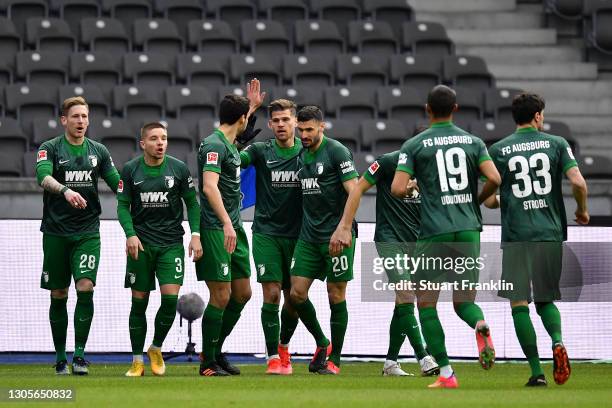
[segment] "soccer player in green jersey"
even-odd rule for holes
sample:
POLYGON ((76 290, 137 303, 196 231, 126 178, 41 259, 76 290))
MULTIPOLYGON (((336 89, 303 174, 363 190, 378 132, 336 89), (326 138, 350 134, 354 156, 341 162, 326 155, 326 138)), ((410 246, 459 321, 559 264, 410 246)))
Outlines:
POLYGON ((351 152, 337 141, 327 137, 323 133, 325 125, 321 110, 315 106, 306 106, 299 111, 297 117, 297 126, 304 149, 299 156, 300 164, 298 175, 302 189, 303 210, 302 225, 292 260, 291 271, 291 300, 303 323, 315 339, 317 347, 312 360, 309 365, 309 371, 321 374, 338 374, 340 370, 340 358, 348 321, 348 312, 345 298, 347 282, 353 279, 353 270, 354 244, 345 248, 336 257, 329 254, 329 240, 340 219, 348 194, 356 186, 358 174, 355 170, 351 152), (314 279, 327 280, 327 290, 330 307, 331 343, 324 334, 317 319, 315 308, 307 296, 314 279))
POLYGON ((94 312, 93 294, 100 254, 99 217, 101 209, 98 193, 98 180, 101 176, 112 190, 116 191, 119 179, 119 175, 105 146, 85 137, 89 122, 88 105, 83 97, 70 97, 63 102, 60 120, 65 130, 64 134, 43 143, 38 150, 36 170, 37 180, 44 190, 42 224, 44 257, 41 287, 52 292, 49 316, 56 355, 56 375, 69 374, 65 349, 68 320, 66 304, 71 277, 74 279, 77 293, 77 301, 74 314, 75 350, 72 363, 72 374, 87 375, 89 363, 84 359, 84 352, 94 312))
POLYGON ((125 287, 132 290, 132 303, 129 319, 129 328, 133 357, 133 363, 126 376, 144 376, 143 349, 147 330, 146 313, 150 291, 155 289, 155 277, 160 283, 161 303, 155 318, 155 331, 153 341, 147 352, 153 374, 160 376, 165 374, 165 366, 160 349, 175 319, 178 294, 184 278, 183 207, 181 200, 185 202, 191 231, 189 254, 196 261, 202 256, 200 238, 200 211, 192 178, 185 163, 166 154, 168 139, 166 127, 157 121, 143 125, 140 134, 140 144, 144 154, 126 163, 121 173, 118 189, 117 215, 127 239, 126 246, 127 261, 125 287))
POLYGON ((529 315, 529 302, 535 301, 536 310, 552 340, 553 356, 553 374, 556 384, 564 384, 569 378, 571 371, 567 352, 562 342, 560 314, 553 301, 561 299, 559 284, 562 267, 562 243, 567 237, 567 223, 561 185, 563 174, 569 179, 577 206, 575 213, 577 224, 586 225, 590 221, 587 206, 587 186, 567 141, 560 137, 540 132, 543 127, 545 102, 538 94, 522 93, 514 98, 512 104, 513 117, 517 126, 515 133, 494 144, 488 151, 502 176, 499 199, 495 195, 484 202, 489 208, 497 208, 501 204, 503 258, 502 263, 502 279, 513 285, 513 290, 500 291, 499 295, 510 300, 515 330, 520 344, 531 368, 531 376, 525 386, 546 386, 547 382, 540 364, 535 331, 529 315))
MULTIPOLYGON (((376 225, 374 238, 379 256, 393 259, 400 254, 411 254, 415 251, 413 243, 417 240, 420 223, 420 197, 416 188, 411 196, 406 196, 400 199, 392 195, 390 190, 399 157, 399 150, 379 156, 363 174, 356 187, 349 194, 342 218, 330 240, 330 254, 337 255, 345 247, 350 246, 352 240, 351 227, 362 196, 373 186, 377 185, 376 198, 376 225)), ((414 290, 396 290, 395 305, 389 331, 389 346, 382 372, 384 376, 405 376, 410 375, 401 369, 398 360, 400 349, 407 335, 424 376, 433 375, 439 372, 439 368, 435 361, 425 350, 414 311, 414 290)), ((409 271, 394 269, 386 270, 389 282, 397 283, 403 281, 410 281, 409 271)))
MULTIPOLYGON (((489 156, 482 140, 453 125, 452 114, 457 108, 455 91, 443 85, 438 85, 430 91, 426 106, 431 128, 405 142, 400 151, 397 168, 391 188, 392 194, 400 198, 405 196, 410 189, 409 183, 412 177, 417 178, 421 196, 421 222, 416 252, 430 258, 440 258, 437 252, 447 244, 457 243, 454 248, 460 252, 459 257, 476 260, 479 256, 480 234, 482 228, 479 204, 494 193, 500 182, 500 176, 489 156), (483 175, 488 179, 478 197, 478 174, 483 175)), ((417 283, 417 302, 422 330, 429 350, 441 368, 440 376, 430 387, 456 388, 458 384, 447 355, 444 340, 444 333, 438 317, 436 307, 439 294, 438 287, 430 284, 447 277, 445 270, 427 270, 420 268, 414 277, 417 283)), ((482 310, 474 302, 476 290, 453 290, 454 308, 459 317, 475 330, 481 366, 488 370, 494 362, 494 351, 489 332, 482 310)), ((471 268, 463 274, 449 276, 457 283, 460 278, 478 282, 478 269, 471 268)))
POLYGON ((210 292, 209 302, 204 312, 202 324, 203 350, 199 373, 203 376, 223 376, 240 374, 239 368, 231 364, 221 352, 223 343, 239 320, 241 312, 251 296, 249 251, 247 238, 240 217, 241 198, 240 183, 240 155, 234 143, 237 137, 242 135, 246 130, 249 118, 262 103, 266 93, 260 93, 260 82, 256 78, 247 85, 247 98, 234 95, 226 95, 221 102, 219 111, 220 127, 202 141, 198 155, 198 167, 201 172, 199 183, 201 211, 201 230, 204 255, 196 264, 197 280, 204 280, 210 292))
POLYGON ((291 285, 289 271, 292 257, 301 225, 301 185, 297 176, 298 166, 298 156, 302 148, 300 140, 295 138, 296 116, 296 104, 283 98, 271 102, 268 107, 269 125, 274 134, 274 139, 249 145, 240 155, 242 167, 254 166, 256 170, 256 201, 253 228, 253 258, 255 263, 257 279, 262 285, 264 303, 261 310, 261 320, 265 339, 268 358, 266 374, 292 375, 292 369, 288 345, 299 321, 297 314, 290 302, 290 289, 291 285), (281 289, 284 295, 284 300, 279 323, 279 309, 281 289))

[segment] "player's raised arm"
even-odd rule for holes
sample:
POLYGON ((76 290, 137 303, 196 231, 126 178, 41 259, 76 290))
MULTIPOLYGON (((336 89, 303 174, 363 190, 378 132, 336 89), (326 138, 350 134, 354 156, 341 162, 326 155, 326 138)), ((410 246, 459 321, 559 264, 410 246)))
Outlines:
POLYGON ((350 247, 352 240, 352 223, 354 219, 362 197, 364 193, 372 187, 372 184, 367 181, 364 177, 361 177, 358 182, 354 179, 346 181, 342 184, 349 194, 341 220, 330 239, 329 250, 330 255, 337 256, 341 253, 344 247, 350 247))
POLYGON ((566 176, 569 180, 572 187, 572 193, 577 204, 577 208, 575 212, 576 219, 574 220, 581 225, 588 225, 590 218, 587 207, 587 199, 588 193, 587 188, 587 184, 578 167, 574 166, 567 170, 566 176))

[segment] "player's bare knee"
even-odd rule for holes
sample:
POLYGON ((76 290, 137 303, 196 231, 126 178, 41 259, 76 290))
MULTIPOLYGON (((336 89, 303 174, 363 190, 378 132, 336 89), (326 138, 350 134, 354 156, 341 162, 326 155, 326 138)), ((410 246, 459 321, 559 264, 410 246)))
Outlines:
POLYGON ((280 284, 276 282, 267 282, 262 284, 263 296, 265 303, 278 304, 280 303, 280 295, 281 291, 280 284))
POLYGON ((303 303, 308 299, 308 295, 307 291, 303 290, 301 290, 298 288, 293 287, 291 290, 290 295, 291 302, 294 304, 299 304, 303 303))
POLYGON ((395 303, 398 304, 410 304, 414 303, 415 296, 413 292, 407 291, 396 291, 396 298, 395 303))
POLYGON ((213 306, 224 309, 227 305, 229 301, 230 297, 230 292, 229 288, 217 288, 210 291, 210 302, 213 306))
POLYGON ((79 280, 76 283, 76 290, 82 292, 88 292, 93 291, 94 286, 92 281, 90 279, 84 278, 79 280))
POLYGON ((51 297, 56 299, 60 299, 67 298, 68 296, 68 289, 66 288, 64 289, 55 289, 51 290, 51 297))

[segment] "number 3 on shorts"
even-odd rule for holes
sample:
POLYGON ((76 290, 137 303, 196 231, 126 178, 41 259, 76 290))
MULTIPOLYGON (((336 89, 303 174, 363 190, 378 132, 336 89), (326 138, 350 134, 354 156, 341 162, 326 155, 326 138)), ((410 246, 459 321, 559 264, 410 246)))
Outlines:
POLYGON ((81 273, 83 273, 91 271, 96 269, 96 256, 94 255, 82 254, 80 255, 80 259, 79 268, 81 273))

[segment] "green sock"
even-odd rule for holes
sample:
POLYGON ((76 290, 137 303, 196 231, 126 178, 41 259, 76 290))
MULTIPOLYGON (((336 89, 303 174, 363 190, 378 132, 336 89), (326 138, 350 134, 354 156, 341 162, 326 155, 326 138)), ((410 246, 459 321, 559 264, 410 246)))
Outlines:
POLYGON ((407 336, 418 360, 424 358, 427 354, 423 342, 417 320, 414 314, 414 304, 400 304, 395 306, 394 311, 389 330, 389 346, 387 356, 387 360, 397 361, 401 347, 406 336, 407 336))
POLYGON ((283 344, 289 344, 290 341, 296 329, 299 322, 299 318, 294 314, 290 313, 284 306, 281 310, 281 314, 280 343, 283 344))
POLYGON ((477 322, 484 319, 484 315, 480 307, 473 302, 464 302, 459 304, 458 308, 456 308, 456 312, 458 316, 472 328, 475 330, 477 322))
POLYGON ((75 346, 74 357, 84 357, 84 350, 88 337, 94 312, 93 291, 77 291, 77 301, 75 309, 74 318, 75 342, 75 346))
POLYGON ((176 314, 178 295, 161 295, 161 303, 155 318, 155 329, 153 341, 154 346, 161 348, 164 341, 174 321, 176 314))
POLYGON ((215 361, 216 353, 223 321, 224 310, 216 307, 209 303, 205 309, 202 320, 202 324, 203 364, 207 364, 211 362, 215 361))
POLYGON ((330 319, 331 335, 332 349, 329 358, 336 366, 340 366, 341 353, 344 341, 348 323, 348 312, 346 302, 345 300, 339 303, 330 305, 331 313, 330 319))
POLYGON ((537 338, 529 313, 529 308, 526 306, 518 306, 511 309, 516 334, 522 349, 530 365, 532 376, 542 375, 543 371, 541 367, 537 346, 537 338))
POLYGON ((49 319, 51 327, 54 346, 56 353, 56 362, 68 360, 65 352, 68 321, 67 306, 67 297, 63 298, 55 298, 51 297, 49 312, 49 319))
POLYGON ((279 315, 278 314, 280 305, 268 303, 264 303, 261 309, 261 321, 264 333, 264 336, 266 344, 266 348, 268 357, 274 355, 278 354, 278 347, 280 331, 279 315))
POLYGON ((129 316, 129 330, 133 356, 134 355, 142 356, 143 352, 147 329, 146 309, 147 309, 149 298, 147 297, 143 299, 132 297, 131 304, 131 308, 129 316))
POLYGON ((240 318, 241 312, 244 308, 246 304, 239 303, 230 297, 228 304, 224 310, 222 327, 221 331, 218 345, 216 351, 218 356, 222 351, 222 347, 226 338, 228 337, 234 328, 240 318))
POLYGON ((314 338, 318 347, 325 347, 329 344, 329 340, 325 336, 323 332, 317 319, 316 312, 314 306, 308 298, 306 301, 300 304, 295 304, 294 307, 298 313, 299 317, 302 321, 307 329, 311 334, 314 338))
POLYGON ((428 349, 440 367, 446 366, 450 364, 445 345, 445 335, 438 317, 437 311, 435 307, 429 307, 425 308, 419 309, 419 317, 424 338, 427 344, 428 349))
POLYGON ((550 302, 545 303, 536 303, 536 310, 541 319, 546 330, 550 336, 552 340, 553 346, 558 343, 562 343, 561 326, 561 317, 559 311, 554 303, 550 302))

